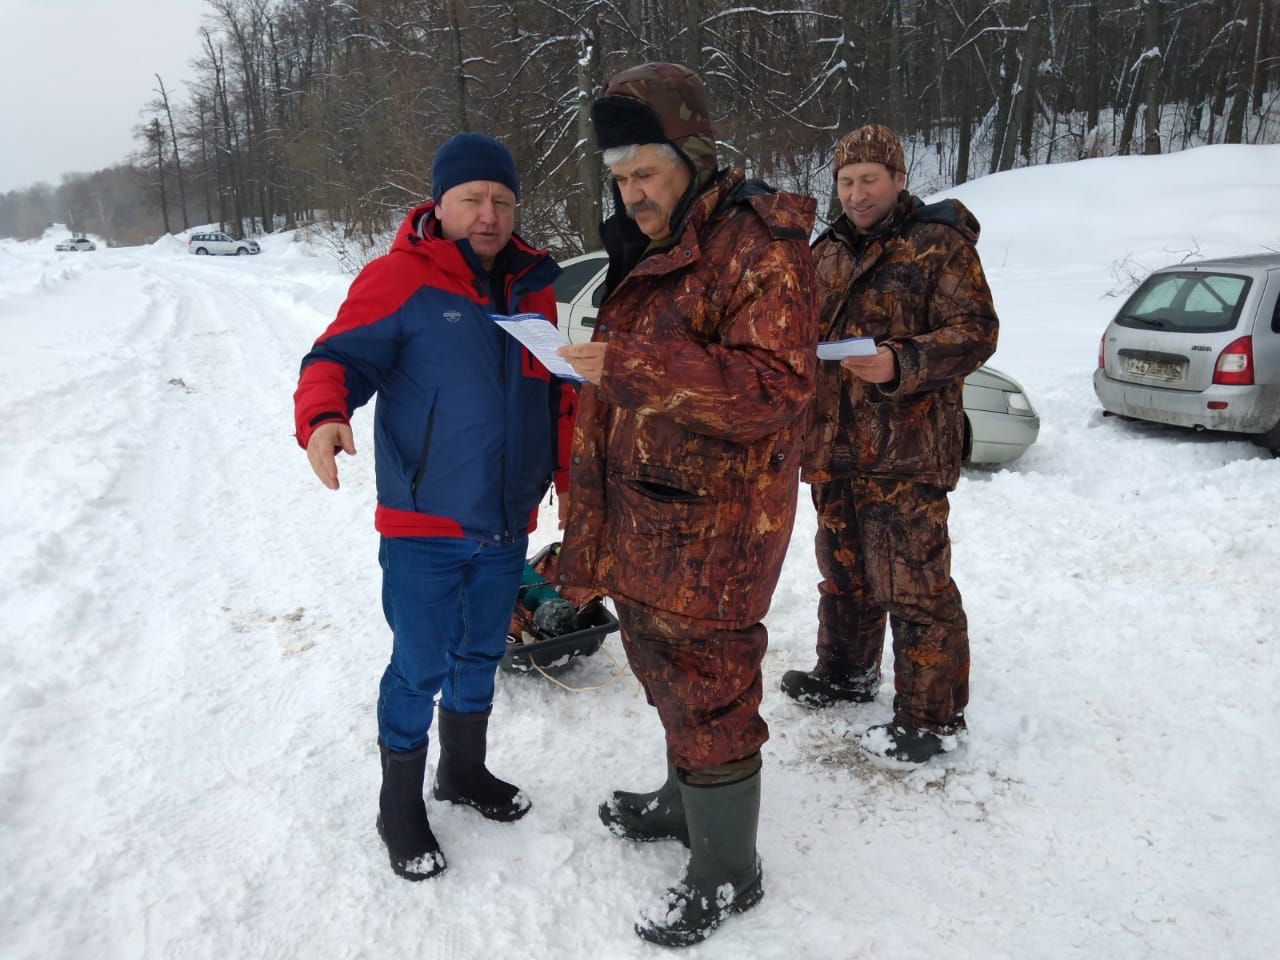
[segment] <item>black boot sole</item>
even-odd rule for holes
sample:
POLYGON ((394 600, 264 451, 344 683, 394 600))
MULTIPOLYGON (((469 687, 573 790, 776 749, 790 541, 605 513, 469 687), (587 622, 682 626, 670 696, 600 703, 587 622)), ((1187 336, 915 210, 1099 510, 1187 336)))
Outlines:
POLYGON ((666 947, 676 947, 689 946, 702 942, 712 935, 727 918, 746 912, 759 903, 764 895, 762 871, 739 893, 725 911, 719 914, 715 922, 705 927, 693 929, 646 927, 636 924, 633 929, 641 939, 666 947))
POLYGON ((531 809, 531 804, 526 800, 523 807, 517 806, 513 803, 497 804, 484 804, 467 797, 459 795, 452 795, 443 791, 437 786, 433 786, 432 796, 437 800, 470 807, 489 820, 497 822, 514 822, 524 817, 531 809))
POLYGON ((399 861, 391 851, 386 837, 381 814, 376 818, 376 828, 379 835, 387 849, 392 870, 399 876, 407 880, 416 882, 432 878, 444 872, 447 867, 447 863, 440 849, 429 851, 411 860, 399 861), (409 865, 423 861, 430 857, 431 867, 428 871, 408 870, 409 865))

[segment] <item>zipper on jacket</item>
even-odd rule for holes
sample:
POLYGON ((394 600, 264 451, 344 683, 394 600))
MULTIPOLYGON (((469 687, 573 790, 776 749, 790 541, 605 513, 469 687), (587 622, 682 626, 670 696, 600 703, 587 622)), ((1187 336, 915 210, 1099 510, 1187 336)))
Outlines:
POLYGON ((421 463, 411 482, 410 489, 411 495, 416 493, 416 489, 426 470, 428 459, 429 447, 433 431, 436 408, 434 404, 429 414, 422 449, 421 463))

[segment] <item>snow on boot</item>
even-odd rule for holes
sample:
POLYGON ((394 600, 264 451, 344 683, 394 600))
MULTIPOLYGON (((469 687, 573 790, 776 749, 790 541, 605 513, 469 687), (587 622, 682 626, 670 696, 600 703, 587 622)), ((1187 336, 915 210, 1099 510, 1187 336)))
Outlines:
POLYGON ((427 749, 426 744, 408 753, 392 752, 380 741, 382 780, 376 824, 377 830, 387 848, 392 869, 401 877, 414 881, 424 880, 442 873, 448 865, 429 824, 423 798, 423 790, 427 749))
POLYGON ((957 734, 940 735, 931 731, 896 723, 873 725, 860 737, 859 746, 874 758, 902 767, 920 766, 926 763, 934 756, 954 750, 958 743, 957 734))
POLYGON ((465 714, 455 713, 442 707, 438 709, 437 738, 440 745, 440 757, 433 790, 435 799, 471 806, 488 819, 505 822, 517 820, 525 815, 531 807, 530 801, 513 785, 495 777, 486 768, 487 727, 491 708, 481 713, 465 714))
POLYGON ((643 911, 634 929, 641 938, 665 946, 686 946, 705 940, 724 920, 757 904, 763 896, 762 871, 756 848, 760 800, 760 774, 758 770, 746 779, 714 786, 692 786, 682 778, 678 784, 687 818, 691 855, 683 879, 665 892, 658 902, 643 911))
POLYGON ((879 681, 878 673, 866 682, 842 683, 820 673, 816 668, 812 671, 789 670, 783 674, 780 685, 782 691, 789 697, 806 706, 824 708, 840 702, 866 703, 874 701, 879 681))
POLYGON ((674 839, 689 847, 688 830, 675 766, 668 761, 667 781, 655 791, 638 793, 614 790, 609 800, 599 806, 599 818, 614 835, 636 841, 645 842, 674 839))

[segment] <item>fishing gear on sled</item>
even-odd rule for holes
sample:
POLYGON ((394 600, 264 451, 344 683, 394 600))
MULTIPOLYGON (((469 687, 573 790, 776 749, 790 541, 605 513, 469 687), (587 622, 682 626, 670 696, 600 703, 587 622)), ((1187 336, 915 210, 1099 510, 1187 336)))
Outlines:
POLYGON ((605 605, 602 597, 596 596, 579 605, 562 596, 554 586, 561 544, 556 542, 543 548, 526 562, 509 629, 507 647, 501 665, 505 672, 521 674, 536 672, 546 676, 562 672, 578 658, 590 656, 600 649, 606 636, 619 628, 618 621, 605 605))

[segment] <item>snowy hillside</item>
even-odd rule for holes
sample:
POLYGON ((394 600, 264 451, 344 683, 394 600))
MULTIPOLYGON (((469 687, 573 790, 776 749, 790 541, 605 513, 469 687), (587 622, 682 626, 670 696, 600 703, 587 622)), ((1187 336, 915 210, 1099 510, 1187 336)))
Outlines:
MULTIPOLYGON (((0 954, 7 958, 412 958, 434 960, 658 957, 630 928, 636 913, 680 871, 683 847, 627 844, 604 831, 594 809, 612 787, 655 787, 664 771, 660 725, 622 662, 617 636, 565 677, 577 694, 538 678, 499 677, 489 764, 533 798, 533 813, 516 824, 493 824, 467 809, 427 803, 451 866, 440 880, 411 885, 392 875, 373 827, 378 778, 374 704, 390 641, 379 607, 369 410, 356 418, 358 457, 342 462, 342 491, 323 490, 292 438, 291 399, 299 359, 338 306, 351 278, 287 237, 266 237, 259 258, 193 258, 177 242, 56 255, 53 236, 29 245, 0 240, 0 418, 6 425, 0 491, 0 954)), ((785 701, 775 688, 784 669, 812 666, 817 582, 807 491, 771 614, 764 711, 773 735, 766 748, 760 841, 767 893, 761 905, 681 956, 693 958, 1269 958, 1280 885, 1280 698, 1280 462, 1248 443, 1102 419, 1090 383, 1099 337, 1132 273, 1184 258, 1280 249, 1280 147, 1206 147, 1169 156, 1106 159, 999 174, 953 190, 983 221, 982 252, 1003 324, 995 366, 1021 380, 1043 419, 1039 442, 1011 469, 967 471, 952 499, 954 567, 972 631, 971 737, 943 766, 900 777, 860 760, 854 735, 890 715, 891 683, 876 703, 815 713, 785 701)), ((547 507, 534 546, 555 538, 555 511, 547 507)))

